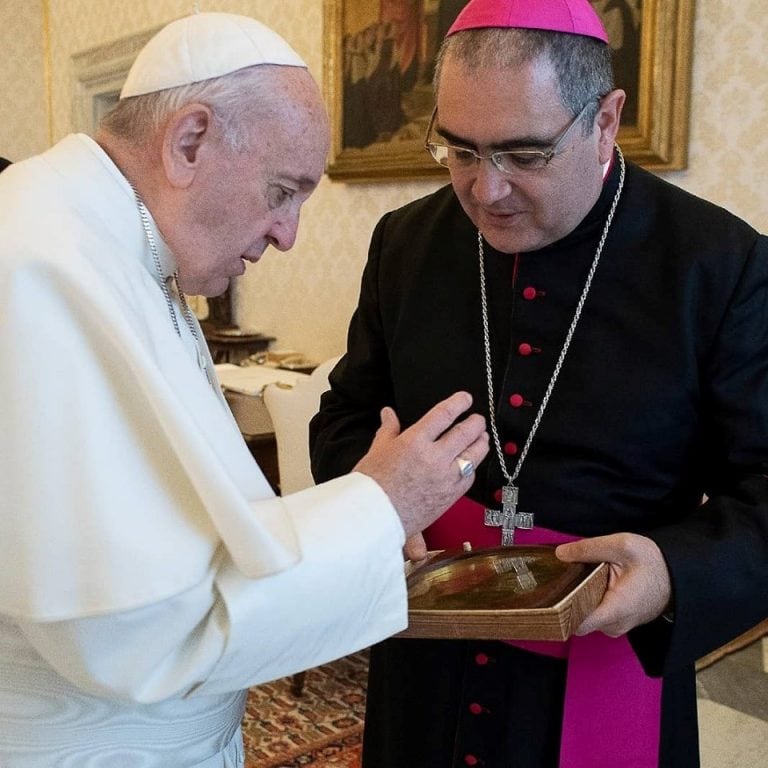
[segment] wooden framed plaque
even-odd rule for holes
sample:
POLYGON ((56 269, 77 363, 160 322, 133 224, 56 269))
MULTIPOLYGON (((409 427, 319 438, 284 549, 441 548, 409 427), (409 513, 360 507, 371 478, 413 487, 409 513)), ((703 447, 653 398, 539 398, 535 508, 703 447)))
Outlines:
POLYGON ((608 564, 563 563, 554 555, 554 546, 514 546, 478 549, 473 551, 449 550, 430 553, 426 560, 407 566, 409 625, 399 636, 417 638, 523 640, 566 640, 600 601, 607 587, 608 564))

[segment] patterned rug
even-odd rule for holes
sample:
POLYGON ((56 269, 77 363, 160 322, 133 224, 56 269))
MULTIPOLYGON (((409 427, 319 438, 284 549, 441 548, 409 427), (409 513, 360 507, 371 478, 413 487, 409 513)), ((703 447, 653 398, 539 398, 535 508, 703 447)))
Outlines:
POLYGON ((303 768, 307 766, 332 766, 336 768, 358 768, 360 760, 368 653, 364 651, 307 671, 302 695, 298 697, 291 692, 291 677, 252 688, 249 693, 243 725, 243 729, 247 768, 303 768))

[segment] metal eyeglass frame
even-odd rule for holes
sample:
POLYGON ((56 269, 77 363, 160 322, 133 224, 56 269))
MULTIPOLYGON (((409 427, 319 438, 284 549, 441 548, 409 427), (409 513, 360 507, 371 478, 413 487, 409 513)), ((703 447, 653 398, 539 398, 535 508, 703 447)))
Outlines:
POLYGON ((441 162, 435 154, 436 150, 443 149, 464 153, 469 153, 474 159, 476 164, 483 160, 491 160, 495 168, 506 174, 511 174, 518 170, 537 170, 547 166, 553 157, 561 152, 564 144, 572 131, 593 104, 595 100, 599 103, 601 99, 597 96, 587 102, 581 110, 565 128, 548 149, 544 150, 501 150, 482 155, 472 148, 434 142, 428 140, 433 128, 438 108, 434 107, 428 126, 424 146, 436 162, 442 166, 450 168, 447 162, 448 154, 445 158, 446 162, 441 162), (515 163, 514 171, 503 167, 503 157, 510 157, 515 163), (524 162, 523 166, 517 164, 517 158, 524 162))

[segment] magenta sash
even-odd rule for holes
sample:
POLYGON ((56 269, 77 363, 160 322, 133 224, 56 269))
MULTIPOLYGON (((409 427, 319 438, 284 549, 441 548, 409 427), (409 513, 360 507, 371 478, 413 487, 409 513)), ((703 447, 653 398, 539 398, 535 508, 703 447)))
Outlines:
MULTIPOLYGON (((658 768, 662 681, 645 674, 626 637, 612 638, 596 632, 582 637, 574 636, 565 642, 506 641, 514 646, 537 653, 567 659, 568 663, 561 741, 560 768, 658 768)), ((467 498, 462 498, 424 533, 429 550, 461 547, 468 540, 474 548, 499 546, 500 529, 483 526, 483 507, 467 498)), ((565 543, 580 538, 537 527, 531 530, 516 530, 516 543, 523 545, 565 543)))

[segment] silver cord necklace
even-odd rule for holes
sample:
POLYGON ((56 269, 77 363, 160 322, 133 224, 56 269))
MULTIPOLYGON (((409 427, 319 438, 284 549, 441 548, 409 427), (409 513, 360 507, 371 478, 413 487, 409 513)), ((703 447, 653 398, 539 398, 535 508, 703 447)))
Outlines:
POLYGON ((620 168, 620 179, 596 251, 562 348, 533 423, 513 473, 509 474, 502 450, 496 421, 486 286, 483 237, 478 229, 478 247, 482 317, 489 412, 489 423, 494 447, 505 482, 501 494, 502 510, 485 508, 484 513, 484 525, 492 527, 501 527, 501 546, 510 546, 514 544, 515 528, 531 529, 534 523, 532 514, 517 511, 519 488, 515 485, 554 388, 581 314, 608 235, 623 188, 625 177, 625 162, 621 149, 617 146, 620 168))
MULTIPOLYGON (((177 335, 182 338, 181 332, 167 282, 163 275, 157 246, 150 222, 149 213, 143 201, 135 188, 131 185, 148 245, 153 261, 160 288, 164 297, 170 317, 177 335)), ((184 293, 178 284, 178 269, 168 278, 174 281, 181 309, 181 313, 193 339, 195 347, 197 362, 210 385, 216 390, 217 386, 211 374, 208 362, 202 350, 200 338, 184 293)))

